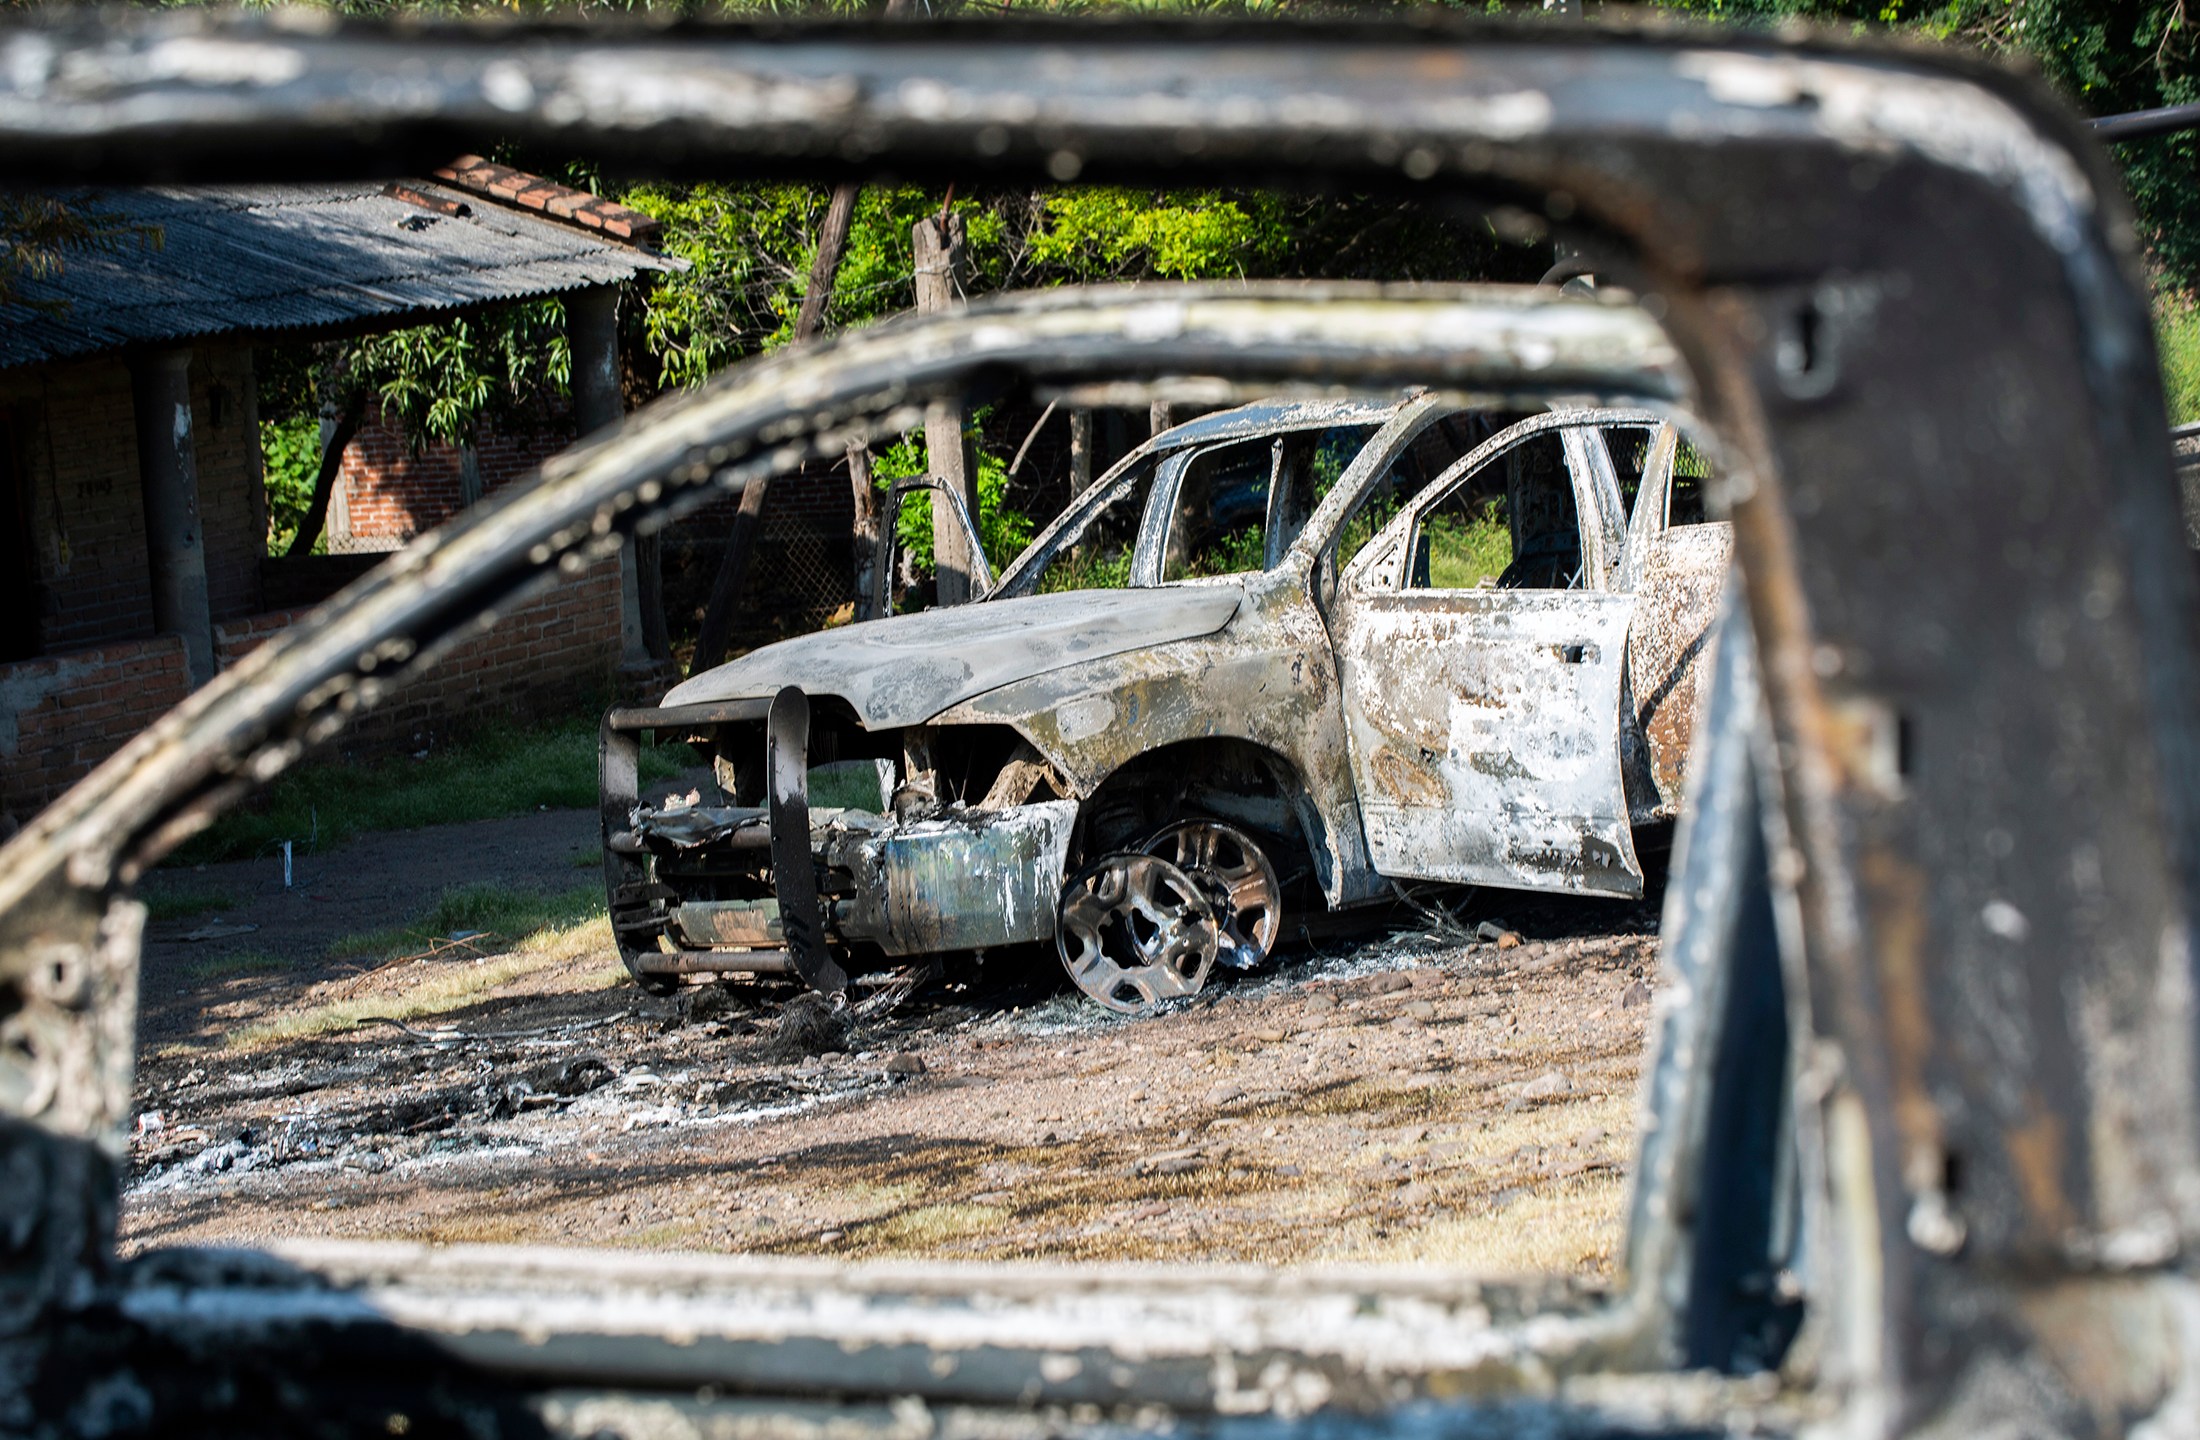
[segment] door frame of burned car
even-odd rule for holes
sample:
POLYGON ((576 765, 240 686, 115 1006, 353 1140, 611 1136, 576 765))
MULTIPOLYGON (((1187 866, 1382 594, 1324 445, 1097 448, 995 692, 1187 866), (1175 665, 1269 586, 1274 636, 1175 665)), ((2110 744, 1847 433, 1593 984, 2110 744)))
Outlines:
POLYGON ((1147 1425, 1208 1434, 2188 1434, 2200 1427, 2200 1098, 2192 1024, 2200 864, 2200 589, 2182 537, 2139 250, 2113 166, 2037 83, 1944 52, 1741 31, 1279 21, 1097 28, 1019 20, 890 29, 492 30, 168 13, 27 16, 0 28, 0 177, 20 186, 429 172, 457 149, 510 139, 639 173, 861 180, 1363 185, 1620 251, 1679 357, 1663 381, 1546 315, 1490 355, 1464 352, 1443 301, 1329 289, 1318 306, 1264 292, 1030 300, 785 353, 641 414, 429 535, 163 717, 0 849, 1 1416, 50 1434, 156 1428, 664 1434, 675 1426, 1034 1435, 1147 1425), (1464 395, 1586 393, 1688 407, 1721 442, 1741 588, 1725 615, 1661 937, 1661 997, 1619 1293, 1418 1273, 1268 1273, 1181 1265, 1096 1272, 387 1246, 115 1257, 116 1176, 128 1122, 143 870, 547 573, 604 559, 673 512, 969 389, 1073 393, 1096 373, 1123 388, 1197 375, 1244 399, 1289 386, 1436 384, 1464 395))
MULTIPOLYGON (((1675 446, 1664 414, 1568 405, 1509 424, 1506 413, 1410 394, 1401 400, 1266 402, 1211 415, 1156 436, 1115 466, 1024 551, 974 615, 894 616, 766 647, 682 684, 654 710, 614 709, 604 720, 603 814, 608 894, 628 971, 654 990, 708 972, 795 977, 836 995, 849 983, 909 986, 953 955, 1051 947, 1073 983, 1098 1005, 1133 1015, 1197 993, 1219 967, 1252 970, 1307 913, 1383 899, 1400 879, 1636 898, 1643 893, 1627 757, 1650 753, 1629 693, 1637 613, 1671 626, 1658 589, 1639 594, 1623 487, 1604 438, 1624 430, 1644 438, 1630 477, 1663 486, 1675 446), (1490 571, 1488 592, 1375 597, 1376 555, 1436 497, 1546 448, 1555 467, 1534 492, 1518 477, 1486 503, 1512 516, 1502 547, 1556 543, 1573 557, 1562 574, 1530 555, 1490 571), (636 735, 670 723, 710 759, 718 793, 643 805, 634 790, 636 735), (946 666, 959 648, 1028 643, 1036 658, 891 712, 876 699, 920 647, 946 666), (1112 590, 1185 593, 1206 615, 1140 641, 1081 629, 1112 590), (1431 634, 1368 636, 1370 614, 1403 604, 1431 634), (1075 552, 1074 576, 1109 575, 1107 587, 1046 592, 1046 580, 1075 552), (1531 535, 1522 505, 1548 510, 1531 535)), ((1699 605, 1675 654, 1674 679, 1692 695, 1713 615, 1699 605)), ((1682 788, 1677 761, 1662 789, 1669 818, 1682 788)), ((1725 551, 1695 579, 1716 594, 1725 551)), ((1688 713, 1666 728, 1685 754, 1688 713)))

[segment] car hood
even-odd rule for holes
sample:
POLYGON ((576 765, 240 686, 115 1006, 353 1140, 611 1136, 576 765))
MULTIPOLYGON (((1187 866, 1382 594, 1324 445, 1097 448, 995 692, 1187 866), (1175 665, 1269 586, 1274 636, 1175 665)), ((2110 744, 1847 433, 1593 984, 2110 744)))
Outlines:
POLYGON ((773 695, 786 685, 846 699, 868 729, 918 724, 959 703, 1007 684, 1069 665, 1214 633, 1230 621, 1244 594, 1237 584, 1201 584, 1147 589, 1067 592, 988 602, 901 616, 823 631, 768 646, 682 683, 664 698, 666 707, 773 695))

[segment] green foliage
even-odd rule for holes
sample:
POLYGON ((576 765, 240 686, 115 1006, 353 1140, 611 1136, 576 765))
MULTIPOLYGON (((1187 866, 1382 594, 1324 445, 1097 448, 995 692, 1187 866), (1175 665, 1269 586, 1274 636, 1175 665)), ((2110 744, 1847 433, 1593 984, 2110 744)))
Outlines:
POLYGON ((1243 527, 1218 537, 1192 559, 1183 572, 1189 579, 1242 574, 1263 569, 1265 560, 1265 537, 1262 527, 1256 524, 1243 527))
POLYGON ((1029 235, 1029 261, 1083 281, 1153 275, 1180 280, 1238 276, 1270 270, 1292 249, 1281 198, 1257 193, 1238 199, 1212 192, 1148 193, 1111 187, 1049 192, 1038 203, 1044 221, 1029 235))
POLYGON ((2185 297, 2165 296, 2158 302, 2157 311, 2159 339, 2167 403, 2172 425, 2200 423, 2200 303, 2185 297))
POLYGON ((565 332, 563 302, 555 298, 502 307, 480 315, 368 337, 355 344, 345 361, 352 383, 370 388, 417 446, 432 440, 456 443, 471 441, 485 418, 495 417, 506 428, 534 417, 548 398, 567 392, 571 377, 571 353, 565 332))
MULTIPOLYGON (((296 413, 261 422, 261 442, 268 502, 267 554, 286 554, 310 505, 319 467, 320 437, 318 419, 313 413, 296 413)), ((325 553, 325 533, 313 546, 314 553, 325 553)))
MULTIPOLYGON (((1034 519, 1009 504, 1006 468, 1000 459, 980 446, 977 450, 978 529, 986 557, 996 576, 1028 545, 1035 531, 1034 519)), ((896 525, 897 541, 918 572, 928 576, 935 573, 934 545, 935 535, 931 492, 905 494, 896 525)), ((921 435, 906 435, 872 460, 873 481, 883 494, 892 481, 926 474, 926 451, 921 435)))
MULTIPOLYGON (((252 803, 230 811, 178 850, 173 863, 184 865, 268 855, 284 840, 326 847, 362 832, 420 827, 524 813, 541 808, 588 808, 598 804, 597 722, 586 714, 536 727, 511 724, 486 728, 417 759, 397 758, 363 764, 332 760, 307 764, 281 777, 252 803)), ((670 779, 694 758, 684 746, 643 750, 643 781, 670 779)))
MULTIPOLYGON (((706 185, 640 185, 622 193, 621 201, 663 222, 665 252, 689 262, 688 271, 664 276, 642 301, 646 342, 665 386, 693 386, 733 361, 780 347, 791 341, 830 192, 796 185, 706 185)), ((939 196, 916 188, 871 186, 861 189, 825 316, 826 328, 849 327, 908 309, 914 305, 912 231, 918 220, 939 212, 939 196)), ((996 269, 1008 226, 995 207, 964 199, 953 206, 964 218, 968 248, 978 256, 980 274, 996 269)))
POLYGON ((1447 509, 1430 514, 1421 525, 1421 539, 1429 556, 1429 586, 1436 589, 1474 589, 1501 576, 1512 560, 1511 534, 1499 498, 1494 496, 1471 518, 1447 509))
POLYGON ((1132 554, 1131 549, 1127 546, 1103 556, 1086 547, 1080 547, 1056 559, 1041 576, 1038 593, 1050 593, 1082 590, 1121 589, 1128 587, 1132 554))

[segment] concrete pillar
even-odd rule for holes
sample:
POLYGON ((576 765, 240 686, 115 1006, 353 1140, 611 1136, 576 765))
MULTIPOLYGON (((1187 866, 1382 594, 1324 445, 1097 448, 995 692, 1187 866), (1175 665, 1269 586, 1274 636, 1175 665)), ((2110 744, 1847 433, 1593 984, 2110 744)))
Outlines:
POLYGON ((177 635, 183 640, 189 677, 194 687, 210 681, 216 670, 196 467, 189 372, 190 350, 168 350, 144 356, 131 366, 135 428, 156 633, 177 635))
MULTIPOLYGON (((571 356, 571 385, 577 429, 583 439, 619 423, 624 413, 617 357, 618 286, 606 285, 579 290, 566 298, 567 333, 571 356)), ((642 613, 640 569, 631 537, 622 543, 620 555, 622 666, 647 667, 652 662, 646 644, 642 613)))

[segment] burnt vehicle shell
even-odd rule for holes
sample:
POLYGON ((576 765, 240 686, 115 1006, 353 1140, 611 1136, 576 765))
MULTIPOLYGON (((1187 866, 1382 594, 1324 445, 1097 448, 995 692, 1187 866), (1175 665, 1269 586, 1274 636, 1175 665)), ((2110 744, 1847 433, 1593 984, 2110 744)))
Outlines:
POLYGON ((2200 1426, 2191 916, 2200 892, 2200 644, 2137 250, 2113 169, 2035 84, 1951 56, 1788 35, 1467 26, 966 27, 587 34, 132 15, 25 19, 0 31, 0 164, 16 184, 407 172, 505 136, 639 173, 1034 179, 1051 169, 1127 183, 1353 182, 1563 221, 1574 236, 1624 250, 1684 358, 1691 407, 1725 447, 1740 591, 1717 646, 1662 958, 1685 1002, 1660 1011, 1622 1286, 1602 1298, 1426 1275, 1025 1272, 374 1246, 113 1258, 114 1162, 127 1113, 142 870, 210 813, 264 782, 545 568, 596 555, 725 474, 845 440, 836 424, 1019 374, 1037 391, 1082 376, 1237 375, 1245 396, 1304 380, 1681 399, 1669 386, 1477 367, 1403 305, 1342 330, 1270 307, 1239 324, 1075 328, 1045 308, 900 328, 891 366, 857 344, 759 367, 649 416, 403 555, 162 721, 0 851, 0 1088, 6 1228, 0 1386, 8 1426, 45 1433, 338 1429, 590 1434, 749 1427, 768 1433, 1048 1434, 1163 1423, 1206 1434, 2188 1434, 2200 1426))
MULTIPOLYGON (((1230 845, 1239 888, 1211 887, 1230 924, 1250 905, 1228 963, 1257 963, 1285 922, 1278 871, 1307 878, 1292 902, 1337 908, 1387 895, 1395 879, 1429 879, 1619 895, 1642 893, 1632 831, 1677 811, 1693 692, 1729 554, 1729 527, 1698 514, 1690 543, 1674 545, 1666 505, 1678 434, 1657 412, 1562 407, 1514 425, 1426 396, 1401 402, 1263 403, 1207 417, 1154 438, 1100 480, 1030 546, 983 605, 882 619, 774 644, 683 683, 661 702, 664 716, 763 707, 788 686, 838 725, 825 740, 838 764, 877 768, 869 799, 851 810, 806 810, 813 859, 833 896, 808 924, 835 948, 834 976, 851 972, 851 947, 889 958, 1050 940, 1063 922, 1053 898, 1096 856, 1153 849, 1147 837, 1194 829, 1198 846, 1230 845), (1525 552, 1470 591, 1428 569, 1441 506, 1469 494, 1512 515, 1504 549, 1542 537, 1571 544, 1540 562, 1525 552), (1034 593, 1063 556, 1110 516, 1125 517, 1124 588, 1034 593), (1179 536, 1202 525, 1258 539, 1268 558, 1204 579, 1179 536), (1196 485, 1235 457, 1245 475, 1218 499, 1196 485), (1633 437, 1632 493, 1622 494, 1611 445, 1633 437), (1531 452, 1557 472, 1510 475, 1531 452), (1317 489, 1317 453, 1342 472, 1317 489)), ((827 974, 787 946, 785 880, 757 783, 786 737, 752 720, 690 726, 713 756, 723 791, 704 807, 636 808, 623 747, 639 716, 607 717, 606 854, 628 968, 646 982, 707 970, 715 947, 730 971, 827 974)))

